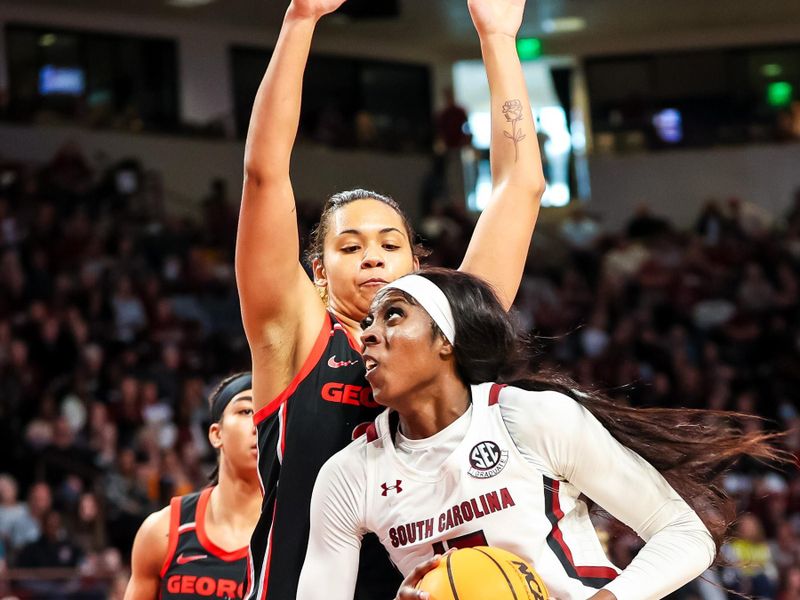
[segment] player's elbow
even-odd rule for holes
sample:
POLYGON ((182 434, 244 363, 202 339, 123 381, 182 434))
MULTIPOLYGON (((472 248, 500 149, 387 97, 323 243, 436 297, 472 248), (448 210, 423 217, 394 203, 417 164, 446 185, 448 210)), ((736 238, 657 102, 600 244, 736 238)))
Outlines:
POLYGON ((682 502, 683 510, 673 516, 670 523, 659 532, 663 539, 667 539, 687 557, 691 557, 699 573, 704 571, 713 564, 716 558, 717 548, 715 541, 710 531, 698 514, 689 505, 682 502))
POLYGON ((533 204, 539 204, 545 191, 546 183, 543 177, 537 177, 527 173, 520 176, 518 175, 513 178, 513 185, 521 191, 521 195, 529 200, 533 204))
POLYGON ((539 207, 547 183, 543 179, 539 179, 529 174, 512 172, 503 177, 499 177, 494 186, 496 192, 503 190, 502 196, 514 198, 516 201, 529 207, 539 207))
POLYGON ((244 192, 242 197, 246 200, 249 192, 257 192, 277 183, 289 179, 289 156, 281 157, 282 153, 271 153, 267 157, 264 152, 249 151, 245 152, 243 182, 244 192))
POLYGON ((244 174, 243 183, 244 191, 243 198, 247 198, 248 194, 248 190, 257 190, 263 188, 268 178, 267 170, 255 160, 246 160, 244 167, 244 174))

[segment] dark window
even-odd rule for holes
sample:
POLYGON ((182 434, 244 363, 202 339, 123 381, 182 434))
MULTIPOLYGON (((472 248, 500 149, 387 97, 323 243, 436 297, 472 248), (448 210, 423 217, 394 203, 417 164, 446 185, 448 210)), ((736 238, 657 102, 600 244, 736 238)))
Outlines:
MULTIPOLYGON (((305 73, 299 133, 303 138, 338 147, 368 147, 391 151, 427 151, 430 147, 432 136, 430 72, 426 66, 409 64, 366 60, 326 55, 311 55, 305 73)), ((271 56, 271 50, 238 47, 233 47, 231 51, 237 130, 241 137, 246 134, 254 98, 271 56)))
POLYGON ((176 43, 172 40, 125 36, 83 31, 54 29, 38 26, 11 24, 5 26, 10 88, 9 117, 14 121, 54 120, 84 124, 97 127, 111 127, 135 130, 171 131, 177 129, 179 123, 176 43))
POLYGON ((611 142, 616 150, 707 146, 781 139, 787 133, 782 129, 791 102, 800 99, 800 46, 790 46, 704 50, 590 58, 585 63, 594 134, 603 137, 605 147, 611 142))

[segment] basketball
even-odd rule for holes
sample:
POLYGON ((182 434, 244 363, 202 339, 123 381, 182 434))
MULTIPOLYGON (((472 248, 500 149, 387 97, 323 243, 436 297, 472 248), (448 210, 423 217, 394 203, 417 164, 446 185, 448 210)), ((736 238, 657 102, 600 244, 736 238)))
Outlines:
POLYGON ((544 600, 549 598, 546 586, 536 572, 527 562, 510 552, 498 548, 485 546, 459 549, 450 554, 434 569, 425 575, 416 588, 428 592, 433 600, 544 600))

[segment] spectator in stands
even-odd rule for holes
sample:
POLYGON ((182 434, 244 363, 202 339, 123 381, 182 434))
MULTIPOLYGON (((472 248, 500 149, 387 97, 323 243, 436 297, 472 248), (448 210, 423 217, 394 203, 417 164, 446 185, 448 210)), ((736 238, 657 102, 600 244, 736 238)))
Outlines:
POLYGON ((111 540, 118 548, 129 551, 137 529, 148 513, 152 511, 155 504, 151 502, 148 496, 146 482, 140 478, 139 466, 134 449, 126 448, 119 451, 115 468, 108 472, 103 483, 103 488, 105 492, 105 504, 107 508, 107 522, 111 540))
POLYGON ((114 312, 116 329, 116 336, 119 341, 126 343, 132 342, 147 324, 147 317, 142 302, 134 292, 130 277, 123 275, 118 279, 114 296, 112 302, 114 312))
POLYGON ((723 546, 722 552, 732 565, 731 581, 726 582, 733 585, 738 592, 749 594, 762 598, 775 598, 775 585, 777 581, 777 571, 770 548, 766 541, 762 525, 754 514, 746 513, 740 519, 736 528, 736 534, 730 542, 723 546))
POLYGON ((443 91, 444 106, 436 118, 436 138, 439 149, 445 158, 444 179, 448 198, 462 203, 465 198, 464 175, 464 168, 462 160, 462 150, 471 147, 471 141, 472 137, 469 131, 468 118, 466 110, 455 102, 455 97, 453 89, 449 87, 443 91))
POLYGON ((81 549, 73 543, 63 527, 61 516, 59 512, 51 510, 44 515, 42 532, 38 539, 28 544, 22 548, 15 563, 18 568, 44 568, 77 567, 83 556, 81 549))
POLYGON ((23 505, 21 511, 17 508, 12 509, 8 526, 9 536, 7 540, 11 551, 16 552, 26 545, 38 539, 41 534, 43 521, 46 514, 52 510, 52 494, 49 486, 43 482, 37 482, 29 490, 27 504, 23 505))
POLYGON ((581 204, 576 204, 570 211, 567 217, 562 221, 560 229, 561 236, 573 250, 581 252, 586 252, 594 250, 596 244, 602 233, 602 229, 598 221, 591 217, 581 204))
MULTIPOLYGON (((83 552, 70 539, 63 527, 60 512, 50 511, 44 515, 42 532, 38 539, 22 548, 15 562, 16 568, 29 569, 76 569, 83 558, 83 552)), ((54 579, 32 577, 21 582, 20 586, 23 592, 27 592, 33 597, 44 597, 54 599, 69 598, 69 594, 76 585, 75 581, 61 581, 54 579)))
POLYGON ((466 110, 456 103, 454 91, 451 86, 443 89, 443 107, 436 118, 436 130, 437 138, 447 150, 459 150, 469 145, 471 141, 468 124, 468 116, 466 110))
POLYGON ((795 564, 785 572, 782 584, 777 596, 777 600, 795 600, 796 598, 800 598, 800 565, 795 564))
POLYGON ((800 567, 800 540, 793 524, 788 521, 783 521, 778 526, 776 537, 769 543, 770 547, 770 552, 779 571, 785 574, 789 572, 792 567, 800 567))
POLYGON ((626 227, 626 233, 629 239, 641 239, 650 238, 665 233, 670 230, 670 225, 666 219, 654 215, 649 205, 643 202, 636 207, 634 215, 629 221, 626 227))
POLYGON ((0 475, 0 543, 4 543, 4 548, 19 548, 36 538, 39 529, 31 522, 29 510, 24 503, 18 501, 18 486, 16 480, 8 474, 4 473, 0 475))

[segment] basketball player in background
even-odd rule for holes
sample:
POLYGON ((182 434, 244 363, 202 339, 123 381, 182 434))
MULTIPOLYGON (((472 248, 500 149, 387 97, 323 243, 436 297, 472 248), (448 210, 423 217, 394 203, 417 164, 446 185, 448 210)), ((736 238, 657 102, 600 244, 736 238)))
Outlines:
MULTIPOLYGON (((362 437, 329 460, 319 473, 312 500, 310 541, 298 591, 297 600, 350 600, 355 583, 361 536, 373 531, 404 575, 452 547, 493 546, 508 550, 532 564, 557 600, 642 600, 663 597, 700 575, 713 562, 725 532, 734 517, 733 504, 717 486, 725 467, 743 455, 769 460, 778 456, 768 434, 742 433, 729 424, 731 420, 757 418, 714 410, 638 409, 617 404, 597 394, 579 391, 569 379, 531 374, 522 340, 491 288, 474 276, 443 269, 432 269, 398 279, 379 292, 365 321, 361 338, 367 379, 379 404, 388 407, 362 437), (607 559, 590 520, 586 497, 635 531, 647 543, 622 573, 607 559)), ((424 593, 411 589, 420 571, 409 579, 399 598, 426 598, 424 593)))
MULTIPOLYGON (((415 236, 399 207, 392 199, 359 189, 334 195, 327 203, 310 250, 315 282, 310 281, 298 259, 300 251, 289 163, 299 121, 303 74, 317 21, 343 4, 343 0, 293 0, 288 8, 272 58, 255 100, 245 150, 245 175, 236 251, 236 272, 244 325, 251 351, 259 444, 259 470, 265 492, 261 518, 252 538, 248 599, 283 600, 294 598, 308 539, 309 503, 317 473, 327 459, 350 442, 358 424, 372 421, 380 411, 371 396, 355 336, 378 288, 418 267, 415 236)), ((469 9, 479 34, 490 87, 492 107, 492 198, 479 220, 461 268, 483 276, 495 285, 507 309, 516 295, 545 185, 529 100, 514 42, 524 11, 524 0, 470 0, 469 9)), ((374 551, 364 552, 368 560, 382 560, 386 568, 371 565, 361 572, 372 581, 362 581, 357 598, 393 598, 400 579, 376 541, 374 551)))
POLYGON ((182 599, 214 597, 225 600, 242 599, 245 584, 247 545, 260 513, 261 495, 257 471, 257 439, 252 420, 253 412, 251 373, 240 373, 224 380, 210 396, 209 405, 212 423, 208 432, 210 443, 219 453, 217 468, 212 476, 212 485, 199 492, 173 498, 169 506, 150 515, 141 526, 134 541, 132 556, 132 575, 125 594, 125 600, 182 599))

